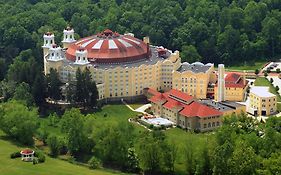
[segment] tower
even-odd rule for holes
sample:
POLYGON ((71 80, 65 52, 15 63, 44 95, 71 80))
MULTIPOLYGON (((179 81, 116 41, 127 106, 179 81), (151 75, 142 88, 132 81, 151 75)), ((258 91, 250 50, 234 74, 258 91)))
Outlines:
POLYGON ((75 64, 84 65, 89 63, 87 56, 87 54, 88 54, 86 49, 84 47, 80 46, 76 51, 75 56, 76 54, 76 57, 75 64))
POLYGON ((53 45, 55 44, 55 40, 54 39, 55 37, 53 33, 49 32, 45 33, 43 36, 44 42, 42 48, 43 48, 43 52, 44 66, 44 73, 47 74, 47 60, 46 60, 47 58, 46 57, 49 52, 49 50, 52 46, 53 45))
POLYGON ((66 27, 68 28, 64 29, 63 33, 64 33, 63 39, 62 44, 63 42, 63 48, 68 48, 68 46, 76 41, 74 37, 74 29, 70 27, 66 27))
POLYGON ((218 93, 217 91, 218 96, 217 101, 220 102, 225 100, 225 83, 224 74, 225 76, 224 64, 219 64, 218 67, 218 93))
POLYGON ((61 47, 56 45, 57 44, 53 44, 52 47, 50 47, 49 51, 49 55, 47 59, 49 61, 59 61, 63 59, 61 52, 61 47))

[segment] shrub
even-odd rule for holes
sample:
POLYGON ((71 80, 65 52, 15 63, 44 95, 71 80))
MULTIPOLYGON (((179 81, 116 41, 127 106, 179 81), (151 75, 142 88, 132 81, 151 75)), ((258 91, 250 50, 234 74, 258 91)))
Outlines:
POLYGON ((264 76, 267 77, 268 75, 268 73, 266 72, 264 72, 264 76))
POLYGON ((150 124, 148 128, 151 129, 155 128, 154 127, 153 124, 150 124))
POLYGON ((69 162, 73 164, 77 161, 76 160, 72 155, 68 160, 68 162, 69 162))
POLYGON ((45 161, 45 155, 44 154, 40 154, 38 157, 38 162, 40 163, 44 163, 45 161))
POLYGON ((45 161, 45 157, 44 153, 43 153, 40 151, 35 151, 35 152, 34 156, 38 158, 38 162, 40 163, 44 163, 45 161))
POLYGON ((94 156, 88 161, 88 162, 90 169, 96 169, 101 167, 101 161, 99 159, 94 156))
POLYGON ((11 159, 17 158, 22 156, 21 155, 20 152, 15 152, 10 154, 11 159))
POLYGON ((33 165, 38 164, 38 158, 36 157, 34 157, 33 161, 33 165))
POLYGON ((50 149, 50 154, 54 157, 56 157, 59 153, 60 149, 59 140, 57 136, 53 135, 52 135, 48 137, 47 142, 50 149))
POLYGON ((259 70, 257 68, 255 71, 256 76, 257 75, 259 74, 259 70))
POLYGON ((276 71, 278 73, 280 73, 280 68, 277 68, 276 71))

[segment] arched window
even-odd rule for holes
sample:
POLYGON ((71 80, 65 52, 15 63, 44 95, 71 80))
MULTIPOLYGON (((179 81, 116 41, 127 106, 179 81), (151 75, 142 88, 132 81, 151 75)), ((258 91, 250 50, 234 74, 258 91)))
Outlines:
POLYGON ((220 126, 220 122, 217 122, 217 126, 220 126))
POLYGON ((211 123, 208 123, 208 127, 211 127, 211 123))
POLYGON ((212 127, 215 127, 215 122, 213 122, 212 125, 212 127))

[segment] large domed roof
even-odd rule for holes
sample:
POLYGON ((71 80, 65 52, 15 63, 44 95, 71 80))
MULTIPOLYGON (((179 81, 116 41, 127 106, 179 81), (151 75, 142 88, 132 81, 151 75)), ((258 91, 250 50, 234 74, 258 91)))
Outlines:
POLYGON ((108 29, 107 29, 102 32, 95 35, 89 37, 83 38, 74 43, 70 45, 66 52, 66 57, 70 60, 75 61, 75 56, 76 50, 83 48, 87 50, 88 54, 88 59, 90 62, 105 63, 113 63, 128 62, 143 59, 149 57, 149 48, 147 44, 140 40, 130 35, 121 35, 108 29))

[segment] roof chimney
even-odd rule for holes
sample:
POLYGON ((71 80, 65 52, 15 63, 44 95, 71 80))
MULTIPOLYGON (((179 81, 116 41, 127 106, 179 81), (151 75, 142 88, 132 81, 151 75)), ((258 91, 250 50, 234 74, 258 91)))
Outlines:
POLYGON ((218 67, 218 84, 217 101, 220 102, 225 100, 225 82, 224 75, 225 73, 224 64, 219 64, 218 67))

